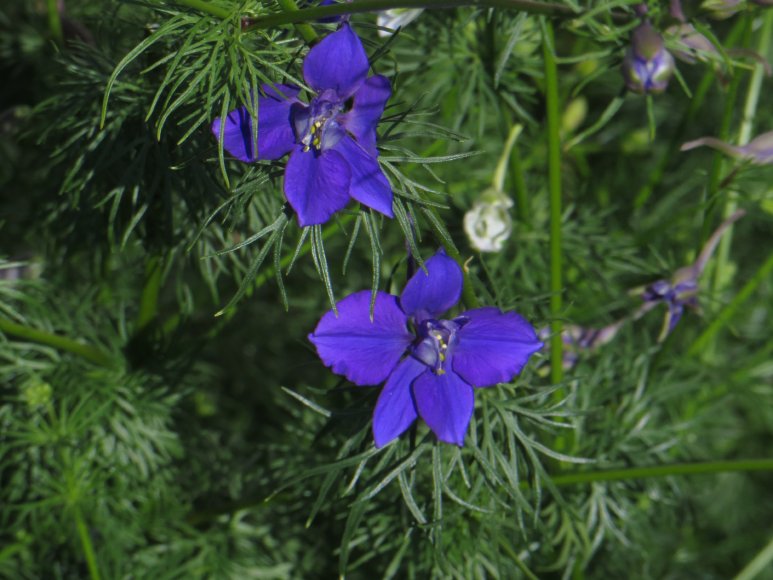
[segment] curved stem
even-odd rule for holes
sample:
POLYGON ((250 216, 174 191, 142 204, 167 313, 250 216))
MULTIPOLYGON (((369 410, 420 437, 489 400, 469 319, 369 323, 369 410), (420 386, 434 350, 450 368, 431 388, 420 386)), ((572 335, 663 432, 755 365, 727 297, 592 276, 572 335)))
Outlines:
POLYGON ((79 506, 75 505, 73 508, 75 521, 79 537, 80 538, 91 580, 100 580, 100 574, 93 545, 85 522, 79 506))
POLYGON ((12 322, 6 319, 0 318, 0 331, 13 336, 41 344, 49 346, 78 355, 100 366, 107 367, 112 366, 112 357, 108 354, 95 347, 77 342, 69 338, 34 329, 12 322))

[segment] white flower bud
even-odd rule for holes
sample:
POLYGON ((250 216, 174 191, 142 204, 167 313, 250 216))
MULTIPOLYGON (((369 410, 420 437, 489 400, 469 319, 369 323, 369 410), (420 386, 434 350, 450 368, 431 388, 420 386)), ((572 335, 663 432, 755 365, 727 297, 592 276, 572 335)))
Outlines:
POLYGON ((512 220, 508 210, 514 203, 503 193, 491 188, 483 193, 480 198, 464 216, 464 228, 472 246, 480 252, 497 252, 501 250, 505 242, 510 236, 512 229, 512 220))

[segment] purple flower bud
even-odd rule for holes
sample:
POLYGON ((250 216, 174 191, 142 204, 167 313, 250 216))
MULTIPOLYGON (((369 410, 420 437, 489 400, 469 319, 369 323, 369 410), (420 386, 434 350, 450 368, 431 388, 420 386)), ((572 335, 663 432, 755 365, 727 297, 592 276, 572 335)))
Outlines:
POLYGON ((626 85, 631 91, 642 94, 657 94, 663 92, 667 87, 675 68, 674 58, 665 48, 662 36, 653 28, 649 22, 645 21, 632 33, 630 46, 622 63, 622 71, 626 85))
POLYGON ((751 163, 755 165, 764 165, 773 164, 773 130, 758 136, 743 146, 736 146, 713 137, 704 137, 683 144, 680 151, 687 151, 702 146, 707 146, 719 150, 728 155, 751 163))
POLYGON ((666 35, 674 42, 675 46, 672 51, 674 56, 678 59, 689 64, 694 64, 698 61, 706 62, 712 57, 721 58, 719 51, 706 36, 697 31, 692 24, 682 24, 669 27, 666 31, 666 35))
POLYGON ((705 0, 701 5, 702 10, 708 13, 710 17, 721 20, 731 17, 744 8, 745 0, 705 0))

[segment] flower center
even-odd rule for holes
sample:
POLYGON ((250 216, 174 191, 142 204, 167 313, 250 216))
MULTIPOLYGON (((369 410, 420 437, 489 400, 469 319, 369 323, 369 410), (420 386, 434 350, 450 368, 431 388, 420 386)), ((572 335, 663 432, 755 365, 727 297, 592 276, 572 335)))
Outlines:
POLYGON ((299 106, 293 111, 293 124, 297 142, 303 145, 303 152, 313 150, 319 152, 334 146, 344 136, 344 131, 337 120, 339 113, 343 110, 343 105, 335 92, 331 90, 326 90, 310 101, 309 107, 299 106))
POLYGON ((440 375, 445 374, 444 365, 448 362, 456 340, 456 334, 466 321, 461 317, 453 320, 443 320, 427 319, 420 322, 417 329, 418 338, 412 349, 413 356, 431 368, 435 374, 440 375))

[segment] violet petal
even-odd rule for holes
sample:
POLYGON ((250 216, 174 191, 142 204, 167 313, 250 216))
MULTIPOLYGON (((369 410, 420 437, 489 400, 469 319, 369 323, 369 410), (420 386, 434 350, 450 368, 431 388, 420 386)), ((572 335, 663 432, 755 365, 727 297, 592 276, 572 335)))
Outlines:
POLYGON ((392 202, 393 194, 389 183, 380 167, 379 163, 355 142, 350 136, 346 135, 332 148, 341 154, 348 161, 351 171, 351 181, 349 193, 355 199, 365 205, 389 217, 393 217, 392 202))
POLYGON ((346 22, 339 30, 325 37, 310 50, 303 64, 303 72, 304 78, 309 85, 318 92, 328 89, 334 90, 342 101, 346 100, 356 92, 364 82, 368 72, 369 65, 367 57, 361 41, 351 28, 346 22))
POLYGON ((374 158, 378 156, 378 152, 376 148, 376 128, 385 108, 386 103, 392 94, 389 80, 381 75, 368 77, 353 97, 352 108, 340 117, 340 122, 356 139, 359 144, 374 158))
POLYGON ((425 263, 426 270, 419 268, 405 286, 400 299, 401 305, 406 314, 420 319, 439 316, 458 302, 462 292, 463 278, 460 266, 441 249, 425 263))
POLYGON ((459 377, 456 373, 448 372, 441 374, 426 372, 418 377, 413 384, 414 399, 419 414, 439 439, 445 442, 462 446, 467 429, 473 412, 474 402, 473 388, 459 377))
POLYGON ((396 368, 389 377, 379 396, 373 415, 373 433, 376 447, 383 447, 402 434, 417 419, 417 412, 413 398, 411 385, 415 379, 423 373, 430 373, 426 366, 412 357, 406 357, 396 368))
POLYGON ((291 153, 286 166, 284 180, 284 191, 288 201, 296 213, 301 227, 323 223, 348 203, 351 172, 348 164, 342 156, 334 151, 317 152, 313 150, 305 151, 299 146, 291 153))
POLYGON ((532 354, 542 348, 543 343, 539 341, 533 328, 523 317, 513 312, 503 313, 496 307, 487 307, 466 311, 463 316, 469 321, 457 332, 457 341, 454 347, 452 363, 453 368, 465 381, 477 387, 485 387, 508 381, 514 376, 519 373, 532 354))
POLYGON ((372 322, 370 318, 371 291, 359 291, 345 298, 337 303, 338 316, 331 310, 322 317, 315 330, 309 337, 323 362, 332 369, 334 373, 343 375, 356 385, 376 385, 384 381, 395 368, 414 337, 407 329, 407 318, 398 305, 396 297, 383 292, 377 293, 372 322))

